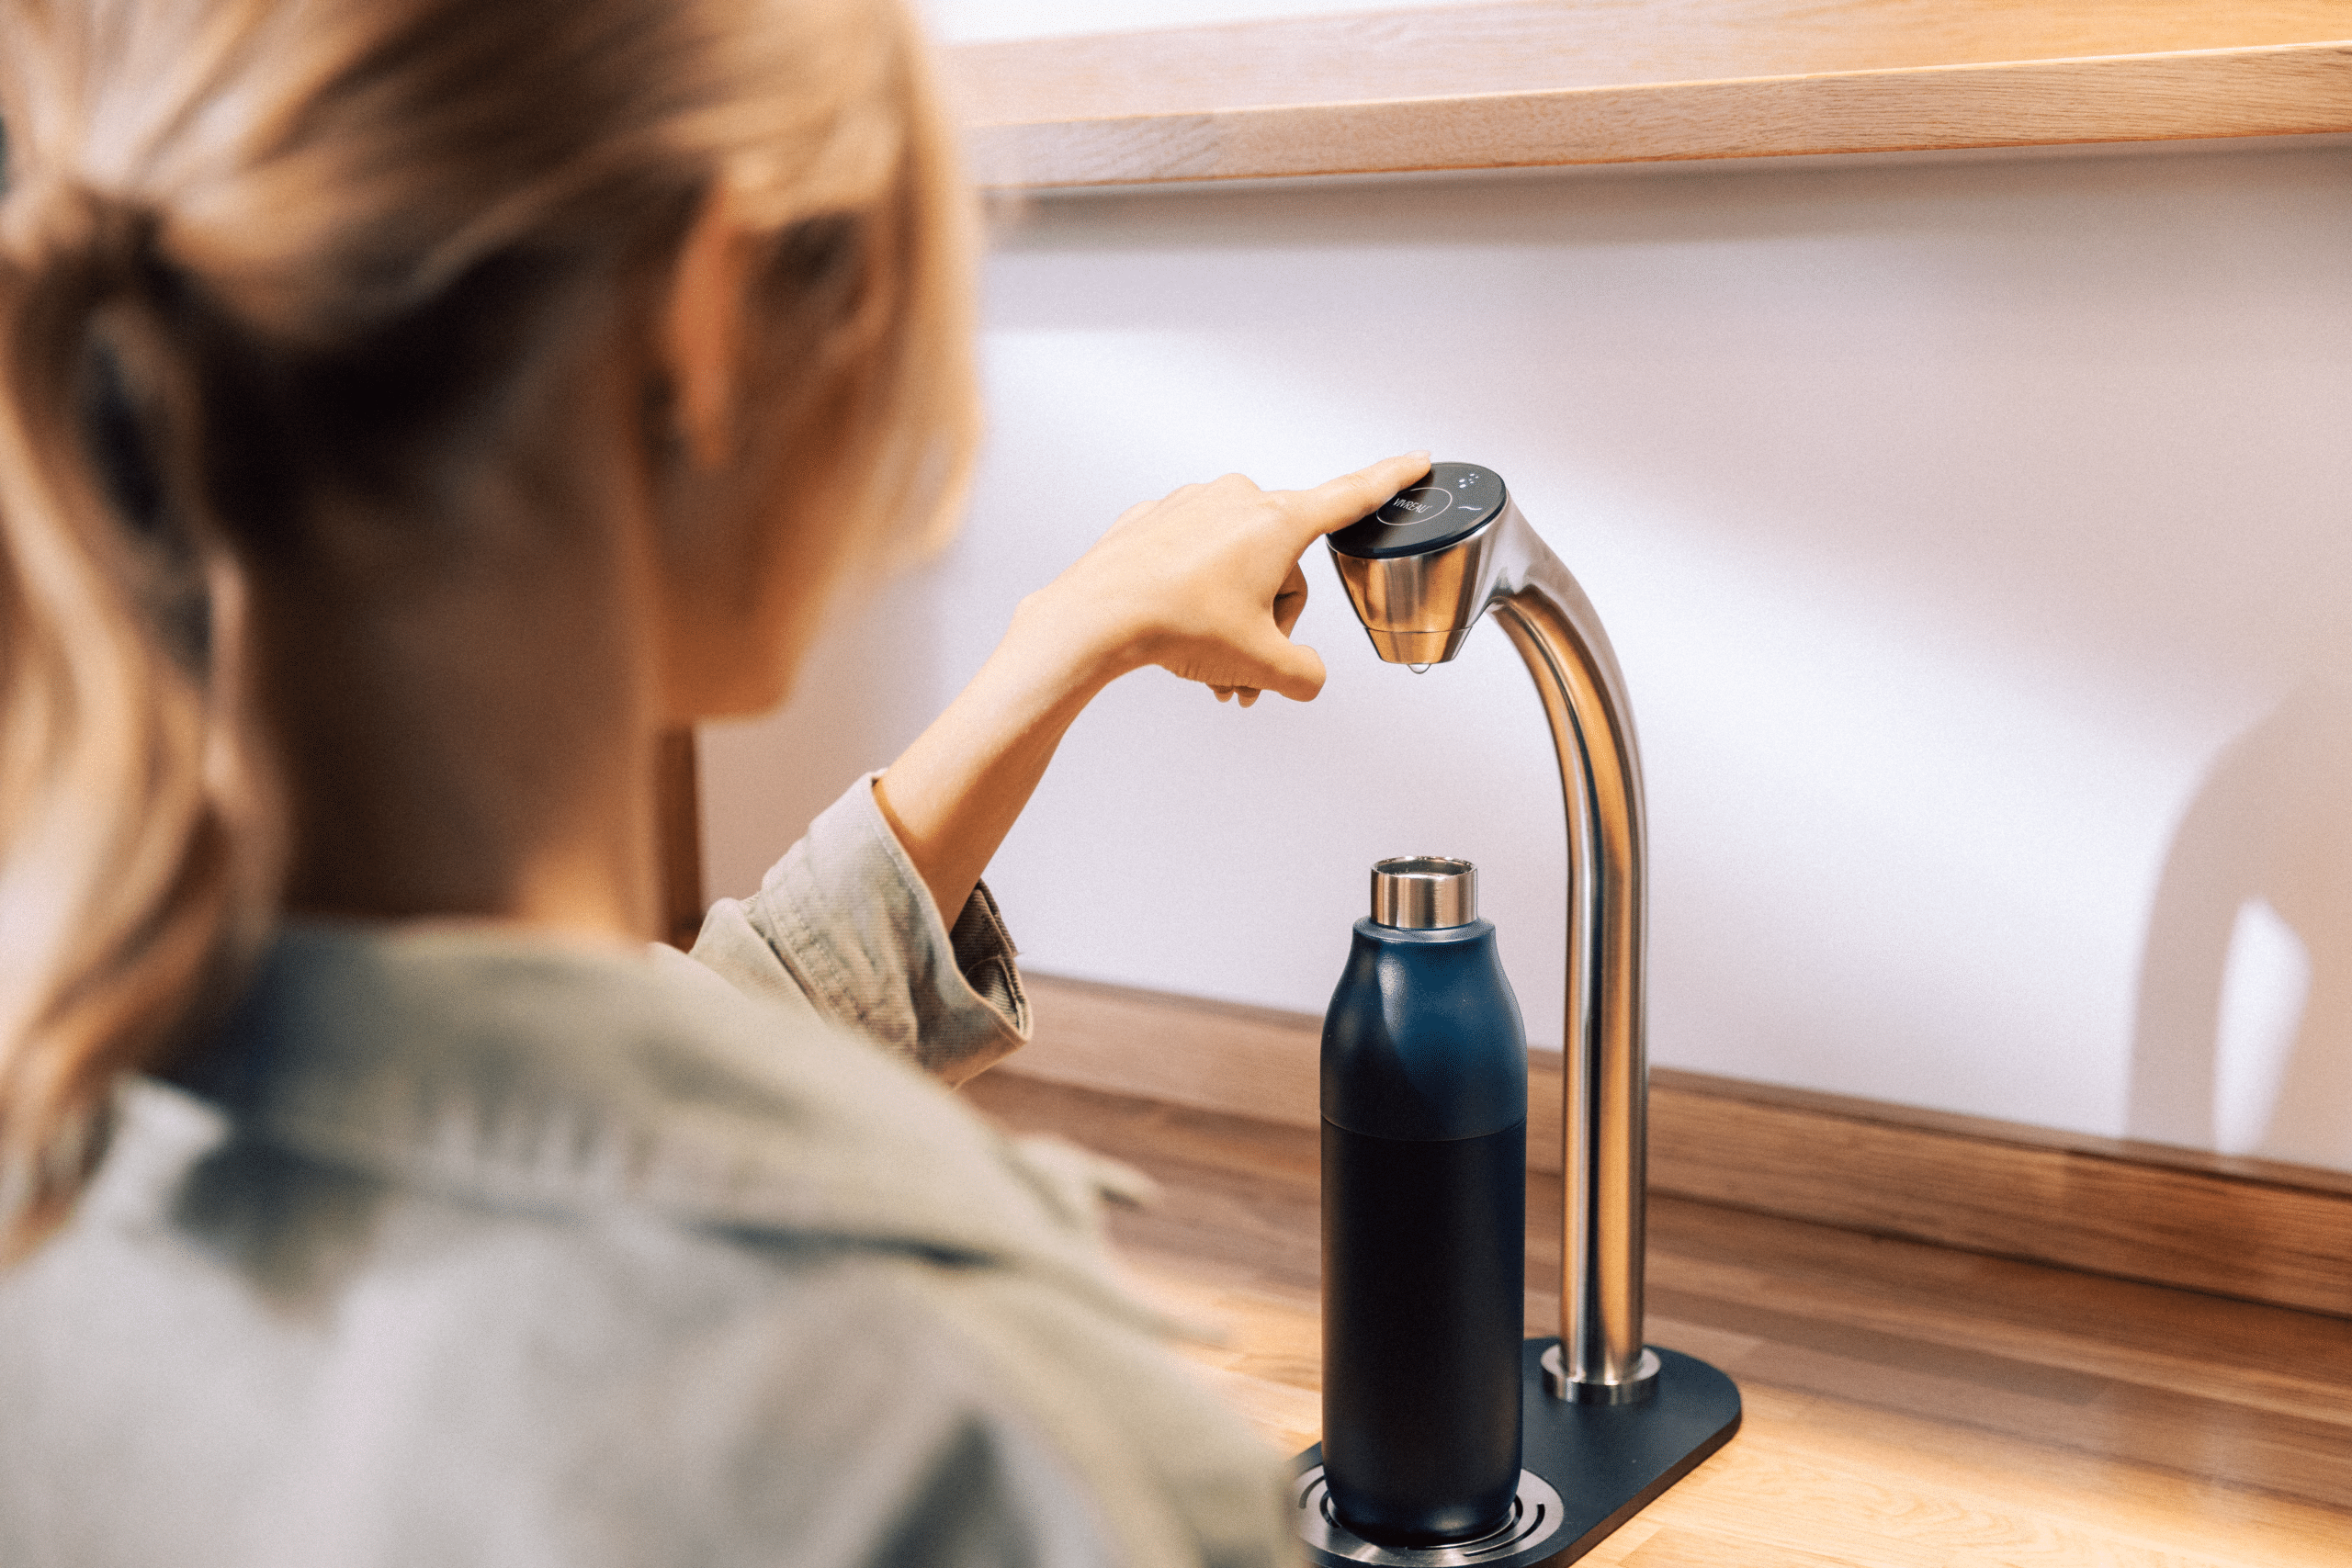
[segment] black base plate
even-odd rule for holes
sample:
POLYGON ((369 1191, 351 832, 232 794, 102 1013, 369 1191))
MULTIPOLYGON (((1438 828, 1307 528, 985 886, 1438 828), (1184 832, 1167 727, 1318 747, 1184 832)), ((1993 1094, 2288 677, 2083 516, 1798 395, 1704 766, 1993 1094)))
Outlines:
MULTIPOLYGON (((1550 1568, 1581 1558, 1735 1436, 1742 1420, 1741 1398, 1731 1379, 1704 1361, 1655 1346, 1661 1366, 1655 1395, 1630 1405, 1575 1404, 1553 1397, 1544 1387, 1540 1358, 1557 1339, 1531 1338, 1522 1344, 1522 1465, 1556 1489, 1564 1509, 1563 1528, 1544 1531, 1541 1542, 1513 1555, 1476 1556, 1477 1568, 1550 1568)), ((1306 1556, 1319 1568, 1360 1568, 1361 1562, 1308 1547, 1306 1556)), ((1301 1475, 1322 1462, 1319 1443, 1299 1455, 1295 1467, 1301 1475)))

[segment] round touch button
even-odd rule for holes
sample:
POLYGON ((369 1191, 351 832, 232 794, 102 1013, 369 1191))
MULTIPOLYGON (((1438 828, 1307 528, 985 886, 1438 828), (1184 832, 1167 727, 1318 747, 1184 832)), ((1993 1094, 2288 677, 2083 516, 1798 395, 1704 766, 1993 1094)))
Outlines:
POLYGON ((1410 487, 1395 495, 1371 513, 1329 536, 1329 548, 1340 555, 1362 558, 1385 558, 1422 554, 1441 549, 1473 535, 1500 515, 1508 502, 1508 492, 1499 474, 1476 465, 1440 461, 1410 487))
POLYGON ((1430 523, 1452 506, 1453 498, 1450 489, 1431 484, 1399 492, 1374 513, 1382 524, 1391 528, 1430 523))

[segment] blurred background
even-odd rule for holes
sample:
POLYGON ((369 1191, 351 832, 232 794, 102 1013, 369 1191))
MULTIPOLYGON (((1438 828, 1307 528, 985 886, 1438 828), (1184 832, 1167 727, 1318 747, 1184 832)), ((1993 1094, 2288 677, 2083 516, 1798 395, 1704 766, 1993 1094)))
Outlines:
MULTIPOLYGON (((2333 142, 1615 168, 1035 197, 995 213, 982 341, 991 429, 970 519, 942 559, 842 611, 785 710, 701 734, 707 875, 713 895, 740 894, 854 774, 888 762, 985 659, 1019 597, 1051 578, 1131 502, 1228 470, 1293 487, 1414 446, 1495 468, 1593 598, 1625 664, 1646 756, 1654 869, 1651 1052, 1655 1063, 2044 1125, 2352 1168, 2352 150, 2333 142)), ((1375 857, 1432 852, 1475 859, 1533 1040, 1557 1048, 1564 852, 1555 767, 1529 682, 1499 629, 1482 626, 1463 659, 1419 676, 1374 660, 1318 547, 1300 636, 1330 667, 1320 700, 1238 710, 1155 671, 1122 681, 1088 714, 989 876, 1033 970, 1308 1012, 1326 1004, 1375 857)), ((933 0, 944 41, 1101 29, 1099 6, 933 0)), ((1122 27, 1360 6, 1159 1, 1119 7, 1122 27)))

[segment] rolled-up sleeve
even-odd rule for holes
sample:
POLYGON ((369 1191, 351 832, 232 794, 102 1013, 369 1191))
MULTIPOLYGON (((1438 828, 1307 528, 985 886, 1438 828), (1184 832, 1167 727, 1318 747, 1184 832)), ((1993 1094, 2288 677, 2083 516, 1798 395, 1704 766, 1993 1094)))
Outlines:
POLYGON ((869 774, 852 786, 768 872, 758 893, 746 900, 720 899, 710 910, 691 955, 757 998, 800 1005, 911 1060, 950 1083, 962 1082, 1018 1047, 1030 1034, 1030 1014, 1015 960, 1017 952, 986 885, 977 887, 950 927, 944 921, 924 884, 879 811, 869 774))

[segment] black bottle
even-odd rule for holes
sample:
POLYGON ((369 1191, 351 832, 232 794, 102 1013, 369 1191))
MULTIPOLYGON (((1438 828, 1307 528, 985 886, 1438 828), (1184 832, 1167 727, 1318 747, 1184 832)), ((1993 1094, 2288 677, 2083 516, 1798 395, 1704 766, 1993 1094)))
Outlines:
POLYGON ((1406 1546, 1475 1540, 1509 1523, 1521 1467, 1520 1366, 1524 1280, 1526 1050, 1520 1011, 1500 964, 1493 924, 1476 917, 1475 869, 1466 862, 1425 857, 1381 862, 1374 869, 1374 918, 1357 922, 1351 956, 1327 1014, 1321 1054, 1325 1472, 1331 1505, 1340 1522, 1367 1540, 1406 1546))

